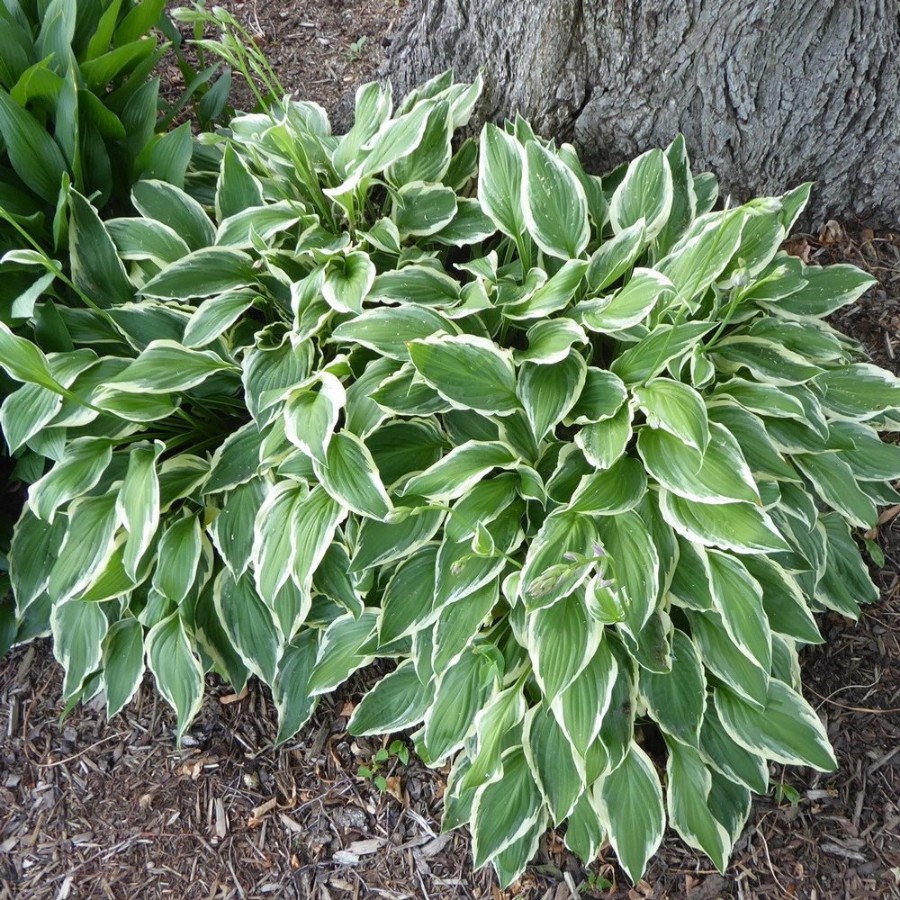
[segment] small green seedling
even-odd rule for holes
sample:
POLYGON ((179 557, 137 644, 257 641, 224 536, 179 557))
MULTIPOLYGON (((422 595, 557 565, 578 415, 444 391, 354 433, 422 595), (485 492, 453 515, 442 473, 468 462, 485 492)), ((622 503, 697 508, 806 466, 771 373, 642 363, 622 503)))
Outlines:
POLYGON ((387 782, 385 773, 393 760, 397 760, 405 766, 409 761, 409 751, 406 745, 400 740, 394 740, 389 746, 380 748, 374 755, 368 765, 359 766, 358 777, 371 781, 383 794, 387 791, 387 782))
POLYGON ((355 62, 362 56, 362 52, 367 40, 366 36, 361 36, 359 39, 351 43, 347 52, 347 56, 351 62, 355 62))

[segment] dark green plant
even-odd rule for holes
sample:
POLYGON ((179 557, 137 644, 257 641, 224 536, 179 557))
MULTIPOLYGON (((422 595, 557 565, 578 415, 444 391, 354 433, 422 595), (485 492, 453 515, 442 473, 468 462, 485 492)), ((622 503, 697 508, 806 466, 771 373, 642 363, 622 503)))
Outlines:
POLYGON ((101 222, 88 200, 73 188, 67 202, 72 284, 84 294, 84 308, 59 310, 74 348, 48 354, 0 324, 0 363, 21 386, 1 407, 0 421, 16 455, 41 472, 15 531, 10 562, 16 604, 2 627, 19 641, 50 630, 69 705, 104 690, 110 716, 129 702, 148 667, 184 734, 200 707, 206 671, 216 670, 239 690, 252 673, 272 687, 281 743, 306 723, 318 699, 377 657, 397 664, 357 705, 348 728, 361 736, 414 729, 417 752, 428 765, 451 763, 443 827, 471 825, 476 864, 493 863, 504 885, 523 871, 547 825, 566 823, 566 844, 588 861, 608 839, 631 878, 638 879, 668 824, 723 869, 749 811, 751 794, 768 790, 768 760, 829 770, 836 765, 824 726, 801 694, 798 649, 822 640, 813 612, 828 609, 853 617, 876 596, 853 535, 876 520, 876 504, 900 500, 888 482, 900 475, 900 448, 880 442, 878 430, 900 428, 900 381, 865 361, 858 346, 825 324, 825 316, 861 296, 873 279, 851 266, 811 267, 779 250, 810 188, 717 211, 715 179, 692 173, 681 138, 602 179, 585 173, 572 147, 540 139, 522 119, 455 147, 452 133, 468 120, 481 86, 455 85, 445 74, 394 106, 389 90, 373 83, 358 90, 354 127, 338 137, 318 105, 287 100, 232 122, 229 134, 205 135, 186 191, 152 178, 132 190, 138 217, 101 222))

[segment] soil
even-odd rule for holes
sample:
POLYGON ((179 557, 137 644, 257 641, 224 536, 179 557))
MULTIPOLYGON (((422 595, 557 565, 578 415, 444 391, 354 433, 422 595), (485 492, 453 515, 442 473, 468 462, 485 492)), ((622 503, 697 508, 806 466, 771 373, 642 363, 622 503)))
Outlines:
MULTIPOLYGON (((102 708, 91 702, 60 723, 61 676, 46 640, 15 650, 0 662, 0 900, 88 898, 223 900, 376 898, 570 900, 580 897, 712 900, 726 897, 744 900, 900 898, 900 510, 886 510, 876 535, 887 564, 873 573, 883 597, 855 623, 829 615, 821 623, 827 642, 802 657, 807 696, 825 720, 841 766, 835 775, 775 767, 772 794, 759 799, 724 877, 670 834, 641 883, 631 888, 606 848, 586 871, 551 831, 524 877, 507 892, 499 892, 491 870, 472 872, 467 833, 439 834, 444 773, 393 757, 384 770, 386 791, 357 774, 382 744, 347 736, 346 723, 354 704, 377 675, 366 673, 320 706, 313 721, 286 748, 274 753, 275 715, 267 692, 255 684, 240 698, 212 679, 199 719, 177 751, 171 713, 147 682, 126 711, 107 724, 102 708)), ((326 105, 338 127, 346 123, 356 84, 373 76, 383 59, 385 37, 403 12, 402 0, 231 0, 225 4, 254 31, 289 91, 326 105)), ((820 233, 792 239, 790 251, 816 262, 852 261, 876 275, 880 283, 861 302, 835 318, 835 325, 861 342, 878 364, 900 372, 900 237, 861 229, 849 235, 834 221, 820 233)))

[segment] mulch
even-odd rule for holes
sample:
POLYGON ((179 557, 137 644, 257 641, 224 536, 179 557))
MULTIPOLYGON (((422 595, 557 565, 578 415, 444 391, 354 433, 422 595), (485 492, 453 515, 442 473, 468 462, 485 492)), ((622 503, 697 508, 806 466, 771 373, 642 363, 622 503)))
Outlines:
MULTIPOLYGON (((467 833, 440 834, 444 775, 411 758, 406 766, 393 756, 383 768, 384 790, 357 774, 383 744, 346 735, 350 711, 377 673, 365 672, 323 703, 309 725, 284 749, 274 753, 275 715, 267 690, 253 683, 243 697, 210 678, 206 701, 181 750, 175 748, 173 716, 147 681, 126 711, 107 723, 102 706, 93 701, 60 722, 61 673, 45 640, 15 650, 0 662, 0 900, 90 898, 209 900, 407 898, 419 900, 574 900, 578 897, 803 900, 900 898, 900 516, 887 512, 876 536, 886 555, 886 568, 873 572, 883 597, 854 624, 831 614, 820 619, 827 643, 803 653, 806 695, 824 718, 841 767, 835 775, 773 767, 773 792, 758 800, 724 877, 670 834, 640 885, 630 886, 606 848, 587 871, 563 848, 560 836, 548 834, 533 865, 511 890, 500 893, 491 870, 472 872, 467 833)), ((398 0, 257 0, 225 4, 257 32, 287 88, 326 105, 338 123, 346 121, 355 84, 372 76, 383 60, 383 40, 404 7, 398 0)), ((874 273, 881 283, 858 304, 835 317, 834 325, 863 343, 878 364, 900 372, 900 237, 832 222, 819 234, 794 238, 790 250, 814 262, 851 261, 874 273)))

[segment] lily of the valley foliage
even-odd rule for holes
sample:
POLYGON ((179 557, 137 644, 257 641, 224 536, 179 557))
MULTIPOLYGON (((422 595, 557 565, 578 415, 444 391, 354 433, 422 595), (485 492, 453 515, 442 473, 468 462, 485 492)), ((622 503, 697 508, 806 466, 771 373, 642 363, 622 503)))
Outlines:
POLYGON ((522 119, 454 146, 451 136, 469 117, 481 85, 458 85, 442 75, 393 108, 390 92, 375 83, 359 89, 354 128, 335 137, 320 106, 295 100, 233 121, 227 133, 201 136, 183 189, 158 180, 141 180, 132 191, 139 217, 102 220, 74 188, 68 198, 71 278, 93 305, 58 305, 74 349, 48 354, 0 324, 0 364, 22 385, 1 407, 2 429, 14 453, 48 460, 15 530, 10 563, 16 603, 4 626, 10 641, 51 631, 70 705, 103 690, 111 717, 130 700, 148 667, 184 734, 201 705, 205 673, 213 669, 239 689, 254 674, 273 690, 283 743, 308 720, 318 698, 379 657, 398 663, 359 703, 348 726, 357 735, 413 730, 418 753, 430 766, 451 762, 444 827, 471 826, 476 865, 493 864, 505 885, 524 869, 546 827, 564 823, 567 846, 589 861, 607 839, 634 880, 659 846, 666 822, 722 869, 749 811, 751 792, 766 792, 769 760, 830 770, 836 765, 823 724, 801 695, 797 649, 822 640, 812 613, 829 608, 851 617, 877 596, 850 530, 873 525, 877 504, 900 499, 887 483, 900 475, 900 449, 880 442, 878 430, 900 428, 900 381, 863 360, 860 349, 822 319, 860 296, 873 281, 852 266, 809 267, 779 249, 808 195, 808 188, 713 212, 717 188, 710 174, 692 175, 681 139, 601 179, 585 173, 572 147, 541 140, 522 119), (666 744, 665 773, 644 747, 651 731, 666 744))

